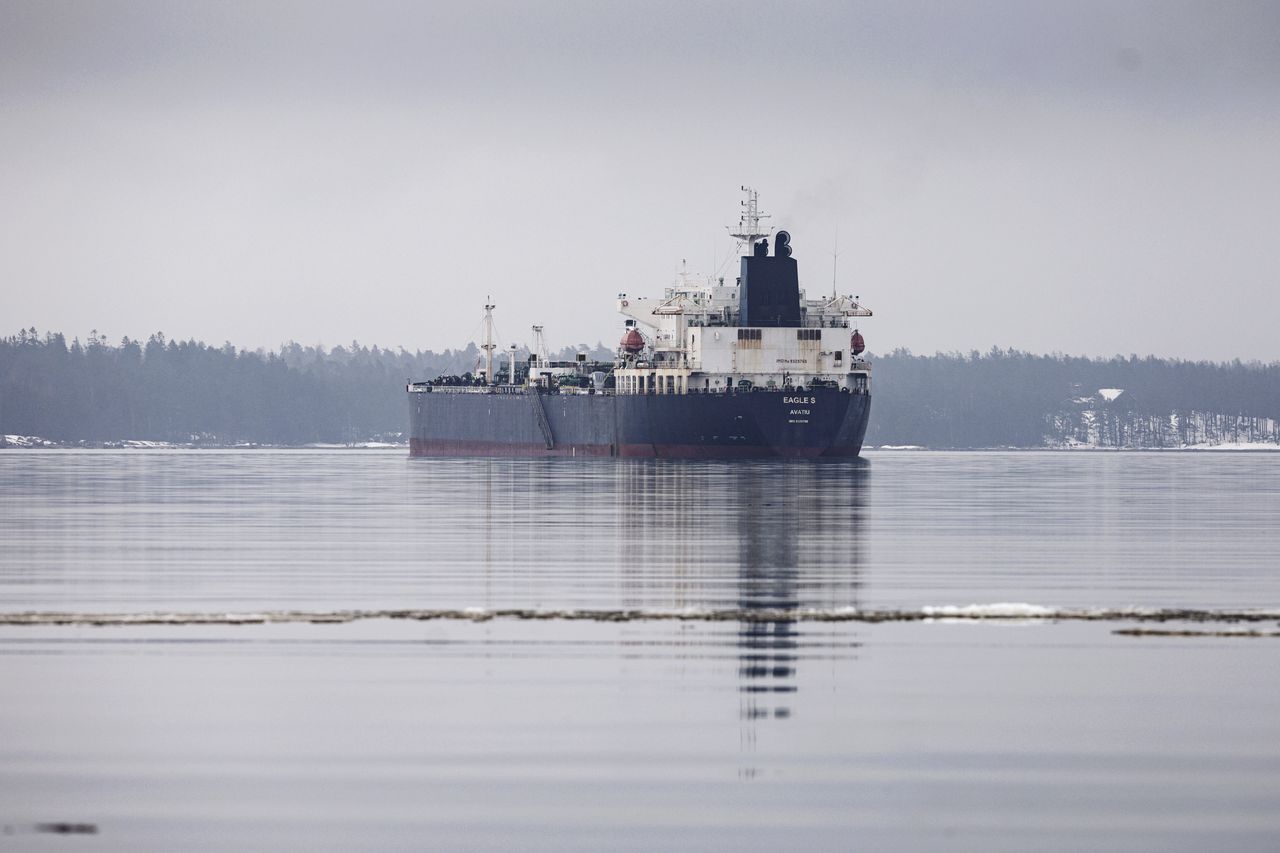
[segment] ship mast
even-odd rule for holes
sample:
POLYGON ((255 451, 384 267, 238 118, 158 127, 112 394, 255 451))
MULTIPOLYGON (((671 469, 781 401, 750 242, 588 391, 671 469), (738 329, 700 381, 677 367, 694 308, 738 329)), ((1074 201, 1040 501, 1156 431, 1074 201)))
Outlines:
POLYGON ((731 231, 730 235, 749 247, 762 238, 768 237, 772 231, 772 227, 762 231, 761 220, 770 218, 770 214, 761 213, 758 206, 758 192, 753 188, 746 186, 741 186, 741 191, 746 195, 746 199, 739 204, 743 207, 737 232, 731 231))
POLYGON ((832 295, 833 301, 837 296, 837 277, 838 251, 838 225, 835 231, 835 235, 833 239, 833 280, 832 295))
POLYGON ((497 345, 494 340, 494 330, 492 312, 496 306, 490 303, 491 297, 487 297, 485 308, 485 341, 481 348, 485 351, 486 372, 485 377, 486 384, 495 384, 493 368, 493 354, 497 345))

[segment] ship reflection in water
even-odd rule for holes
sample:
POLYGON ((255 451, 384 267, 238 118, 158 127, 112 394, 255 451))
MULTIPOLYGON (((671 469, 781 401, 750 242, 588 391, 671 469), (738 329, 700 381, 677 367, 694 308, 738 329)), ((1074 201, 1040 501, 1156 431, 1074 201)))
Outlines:
MULTIPOLYGON (((741 496, 738 524, 740 541, 739 554, 740 599, 739 608, 744 611, 792 611, 798 607, 797 577, 799 573, 797 540, 793 525, 779 522, 777 515, 769 512, 775 505, 756 477, 748 483, 749 491, 741 496)), ((746 697, 742 714, 747 719, 766 717, 784 718, 790 716, 791 708, 781 702, 781 696, 795 692, 795 670, 797 635, 795 620, 740 622, 739 633, 741 690, 746 697)))
MULTIPOLYGON (((828 610, 857 606, 864 546, 861 533, 870 466, 861 462, 854 464, 761 463, 748 466, 639 463, 622 468, 619 487, 621 540, 626 543, 629 581, 637 590, 629 605, 642 606, 653 599, 651 584, 660 564, 668 569, 674 606, 702 606, 710 599, 721 609, 759 613, 762 618, 738 620, 736 628, 742 751, 755 751, 757 721, 790 719, 793 711, 791 698, 798 690, 797 665, 802 639, 795 619, 766 617, 807 608, 828 610), (736 588, 719 596, 704 596, 708 582, 736 559, 736 588)), ((849 645, 853 632, 845 625, 840 643, 849 645)), ((745 779, 755 776, 754 767, 739 771, 745 779)))
MULTIPOLYGON (((744 611, 792 611, 804 607, 857 606, 863 544, 860 535, 865 482, 870 470, 865 466, 842 470, 820 465, 801 479, 795 476, 765 477, 758 472, 746 471, 738 505, 739 610, 744 611), (830 530, 829 523, 836 523, 845 534, 835 543, 820 532, 830 530), (808 566, 827 567, 813 578, 804 577, 808 566), (821 526, 796 521, 823 518, 821 526), (811 486, 815 480, 822 484, 816 491, 811 486)), ((740 751, 750 754, 756 750, 758 721, 789 719, 792 715, 791 696, 799 690, 796 667, 802 638, 796 620, 740 621, 738 635, 742 727, 740 751)), ((740 767, 740 778, 755 779, 759 769, 752 765, 740 767)))
MULTIPOLYGON (((511 460, 491 459, 478 462, 439 462, 470 481, 458 485, 474 496, 466 513, 450 509, 447 536, 432 530, 430 545, 419 550, 423 600, 496 609, 539 609, 551 605, 582 610, 672 611, 689 609, 712 615, 747 609, 839 608, 855 606, 865 545, 861 531, 872 466, 861 459, 822 461, 511 460), (477 597, 457 597, 462 585, 477 597), (442 573, 441 562, 457 567, 455 572, 442 573), (444 579, 456 588, 442 589, 444 579)), ((452 497, 441 491, 439 478, 414 477, 410 480, 427 519, 452 497)))

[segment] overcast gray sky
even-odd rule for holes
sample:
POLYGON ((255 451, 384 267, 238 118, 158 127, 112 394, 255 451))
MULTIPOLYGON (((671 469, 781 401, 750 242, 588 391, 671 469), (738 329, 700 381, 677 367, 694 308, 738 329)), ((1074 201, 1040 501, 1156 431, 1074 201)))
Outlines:
POLYGON ((448 3, 0 2, 0 335, 25 327, 145 338, 151 331, 257 348, 294 340, 443 349, 473 339, 486 293, 493 296, 503 340, 520 343, 541 322, 552 345, 617 339, 616 293, 658 294, 687 258, 689 269, 706 274, 725 259, 743 182, 756 186, 773 225, 788 228, 805 287, 829 290, 837 229, 840 291, 858 294, 877 314, 862 327, 873 351, 905 346, 918 352, 1011 346, 1037 351, 1280 360, 1280 4, 1212 2, 448 3))

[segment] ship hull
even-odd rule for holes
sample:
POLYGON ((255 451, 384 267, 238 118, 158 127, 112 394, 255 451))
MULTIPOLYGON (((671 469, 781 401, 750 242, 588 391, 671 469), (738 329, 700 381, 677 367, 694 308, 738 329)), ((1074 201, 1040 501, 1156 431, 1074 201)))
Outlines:
POLYGON ((753 393, 664 395, 564 394, 533 391, 510 393, 436 388, 431 392, 410 392, 410 452, 411 456, 626 457, 664 458, 855 457, 860 453, 869 415, 870 396, 829 389, 798 391, 758 391, 753 393))

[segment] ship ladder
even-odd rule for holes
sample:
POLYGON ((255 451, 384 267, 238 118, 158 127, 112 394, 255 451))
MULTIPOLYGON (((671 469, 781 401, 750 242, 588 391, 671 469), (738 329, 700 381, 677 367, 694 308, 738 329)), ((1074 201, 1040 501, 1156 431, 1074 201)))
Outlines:
POLYGON ((541 392, 536 388, 532 388, 525 392, 531 396, 535 416, 545 441, 547 450, 553 449, 555 445, 554 437, 546 414, 541 392))

